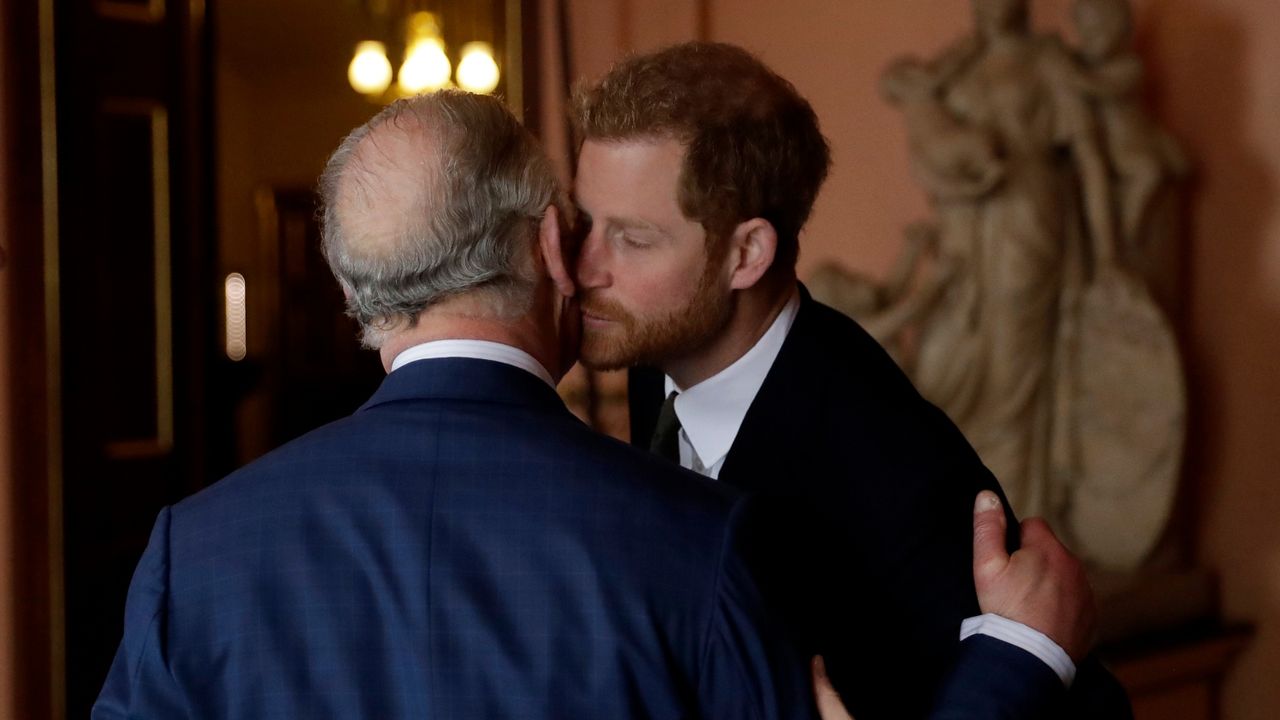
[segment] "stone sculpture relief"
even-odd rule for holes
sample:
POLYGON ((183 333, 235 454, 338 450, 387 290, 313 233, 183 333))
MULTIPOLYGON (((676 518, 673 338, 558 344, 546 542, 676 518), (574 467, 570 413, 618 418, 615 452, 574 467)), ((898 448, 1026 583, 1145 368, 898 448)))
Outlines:
POLYGON ((1174 142, 1145 116, 1137 99, 1142 65, 1128 45, 1131 24, 1126 0, 1077 0, 1072 10, 1084 43, 1073 49, 1055 35, 1036 35, 1029 29, 1027 0, 973 0, 975 31, 930 61, 907 57, 892 64, 882 78, 882 94, 904 114, 914 175, 928 194, 935 220, 909 229, 905 251, 888 283, 880 285, 833 267, 821 268, 810 281, 814 294, 856 318, 899 359, 923 394, 954 419, 1007 490, 1019 515, 1043 515, 1065 534, 1076 551, 1096 566, 1123 570, 1138 567, 1156 544, 1168 520, 1179 476, 1185 421, 1185 389, 1174 336, 1145 279, 1157 264, 1140 264, 1148 246, 1171 241, 1151 238, 1153 201, 1187 171, 1187 162, 1174 142))

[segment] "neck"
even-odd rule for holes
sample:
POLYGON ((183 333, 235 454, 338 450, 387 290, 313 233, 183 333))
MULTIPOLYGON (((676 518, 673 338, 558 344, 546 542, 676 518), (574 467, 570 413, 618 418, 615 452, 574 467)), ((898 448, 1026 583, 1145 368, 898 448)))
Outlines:
POLYGON ((390 372, 393 361, 402 352, 416 345, 437 340, 461 339, 490 341, 511 346, 527 352, 545 368, 557 382, 560 378, 558 350, 546 341, 546 332, 535 319, 537 313, 528 313, 518 319, 506 320, 471 311, 465 304, 450 300, 424 311, 419 317, 416 326, 394 332, 379 349, 384 370, 390 372))
POLYGON ((755 346, 772 325, 797 290, 794 272, 775 279, 765 278, 750 288, 738 291, 728 322, 718 334, 693 354, 665 363, 662 370, 674 380, 679 387, 687 389, 715 375, 731 365, 755 346))

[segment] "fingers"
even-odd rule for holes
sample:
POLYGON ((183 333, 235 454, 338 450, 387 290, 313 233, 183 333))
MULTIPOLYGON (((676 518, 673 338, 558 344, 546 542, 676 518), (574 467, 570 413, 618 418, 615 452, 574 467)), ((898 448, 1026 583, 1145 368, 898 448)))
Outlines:
POLYGON ((1020 525, 1023 547, 1035 547, 1043 549, 1060 548, 1065 549, 1047 522, 1043 518, 1036 517, 1023 520, 1020 525))
POLYGON ((830 682, 825 670, 825 663, 821 655, 814 657, 811 667, 813 690, 820 717, 824 720, 853 720, 830 682))
POLYGON ((1027 579, 1025 605, 1034 605, 1039 610, 1035 621, 1025 623, 1044 633, 1060 645, 1074 661, 1079 662, 1091 647, 1097 620, 1095 603, 1084 566, 1057 538, 1052 529, 1042 518, 1029 518, 1021 523, 1023 546, 1013 557, 1013 565, 1019 565, 1018 575, 1027 579))
POLYGON ((1001 502, 996 494, 988 490, 984 490, 977 495, 974 508, 974 548, 973 559, 975 580, 980 589, 984 582, 998 575, 1007 566, 1009 559, 1005 544, 1006 517, 1001 502))

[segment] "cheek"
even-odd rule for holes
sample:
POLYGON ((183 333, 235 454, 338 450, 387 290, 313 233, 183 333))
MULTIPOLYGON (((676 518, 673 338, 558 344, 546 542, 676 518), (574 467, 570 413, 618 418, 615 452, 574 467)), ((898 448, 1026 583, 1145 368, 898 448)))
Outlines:
POLYGON ((673 310, 685 307, 696 293, 699 286, 703 269, 703 260, 699 257, 694 260, 683 258, 663 258, 659 261, 643 262, 638 260, 633 266, 625 292, 628 298, 642 308, 643 314, 652 315, 665 314, 673 310))

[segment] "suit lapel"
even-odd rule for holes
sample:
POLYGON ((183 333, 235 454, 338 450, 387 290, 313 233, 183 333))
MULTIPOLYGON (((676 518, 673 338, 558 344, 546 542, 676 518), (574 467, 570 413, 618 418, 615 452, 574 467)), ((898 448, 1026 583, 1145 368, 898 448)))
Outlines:
POLYGON ((820 352, 815 303, 805 288, 800 284, 801 303, 795 321, 766 377, 747 412, 721 469, 719 479, 740 489, 758 491, 799 472, 806 461, 804 449, 814 446, 813 429, 822 425, 813 421, 822 410, 822 389, 815 384, 818 379, 812 371, 814 353, 820 352))
MULTIPOLYGON (((722 466, 718 479, 741 489, 758 490, 779 471, 793 466, 804 458, 796 457, 796 449, 810 446, 806 438, 814 426, 806 419, 819 411, 821 390, 812 386, 811 373, 804 372, 813 353, 821 350, 816 345, 815 302, 804 286, 800 285, 801 303, 796 319, 749 409, 722 466), (778 420, 784 415, 801 421, 778 420)), ((628 382, 632 444, 647 449, 663 399, 663 373, 653 368, 633 368, 629 373, 628 382)))
POLYGON ((661 371, 651 368, 632 368, 628 374, 628 394, 631 444, 642 449, 648 449, 664 397, 664 376, 661 371))

